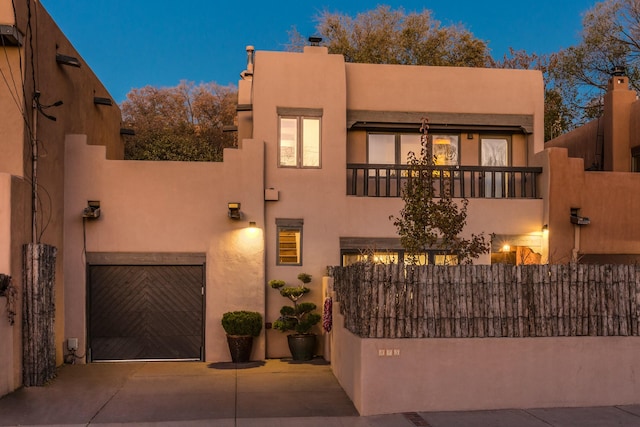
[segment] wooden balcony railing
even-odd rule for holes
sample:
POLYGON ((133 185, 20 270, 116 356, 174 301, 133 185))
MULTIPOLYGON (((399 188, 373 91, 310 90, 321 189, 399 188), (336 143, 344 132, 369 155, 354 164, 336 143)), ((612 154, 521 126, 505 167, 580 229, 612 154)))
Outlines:
MULTIPOLYGON (((442 193, 448 188, 453 198, 539 198, 537 187, 537 178, 542 172, 542 167, 493 167, 471 166, 434 166, 433 170, 434 184, 437 196, 442 193)), ((401 191, 407 180, 409 167, 405 165, 386 164, 347 164, 347 195, 366 197, 401 197, 401 191)))

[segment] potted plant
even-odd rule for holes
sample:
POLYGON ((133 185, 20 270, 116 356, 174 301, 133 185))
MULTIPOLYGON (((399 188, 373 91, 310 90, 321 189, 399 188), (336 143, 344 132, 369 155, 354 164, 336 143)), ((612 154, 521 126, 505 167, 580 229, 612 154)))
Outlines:
POLYGON ((309 360, 313 357, 315 348, 315 339, 316 335, 310 332, 311 328, 321 320, 321 316, 313 312, 316 308, 315 303, 298 301, 311 290, 305 285, 311 282, 311 275, 302 273, 297 276, 301 284, 297 286, 287 286, 284 280, 272 280, 268 283, 270 287, 279 291, 282 296, 289 299, 294 305, 284 305, 280 311, 281 317, 273 323, 273 328, 283 332, 293 331, 294 333, 288 335, 288 345, 294 360, 309 360))
POLYGON ((262 327, 262 316, 259 312, 245 311, 224 312, 221 322, 224 329, 227 335, 227 340, 232 360, 235 363, 245 363, 250 361, 253 339, 260 334, 262 327))

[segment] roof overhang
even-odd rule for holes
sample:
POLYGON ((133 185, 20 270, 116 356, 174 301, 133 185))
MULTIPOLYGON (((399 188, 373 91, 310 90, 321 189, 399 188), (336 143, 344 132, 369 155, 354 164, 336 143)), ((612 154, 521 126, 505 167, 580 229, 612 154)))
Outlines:
POLYGON ((420 126, 424 117, 428 117, 430 129, 438 130, 465 131, 477 130, 488 131, 504 131, 533 134, 533 115, 519 114, 495 114, 416 112, 353 110, 347 110, 347 125, 349 129, 414 129, 420 126))

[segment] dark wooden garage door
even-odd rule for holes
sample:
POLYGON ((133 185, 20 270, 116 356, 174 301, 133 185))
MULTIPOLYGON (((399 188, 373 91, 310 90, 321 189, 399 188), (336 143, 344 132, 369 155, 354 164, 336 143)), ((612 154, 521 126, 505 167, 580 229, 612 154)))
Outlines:
POLYGON ((203 301, 204 265, 89 265, 89 343, 91 360, 182 359, 202 359, 203 333, 203 301))

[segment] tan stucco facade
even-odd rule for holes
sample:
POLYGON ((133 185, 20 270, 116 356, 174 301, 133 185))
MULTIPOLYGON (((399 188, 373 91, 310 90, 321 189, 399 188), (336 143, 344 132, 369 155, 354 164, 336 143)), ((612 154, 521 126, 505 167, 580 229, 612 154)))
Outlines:
POLYGON ((547 150, 539 155, 539 159, 545 158, 548 172, 549 256, 550 262, 559 263, 574 261, 590 263, 634 263, 640 261, 640 230, 636 214, 640 206, 638 191, 640 184, 640 174, 633 172, 633 151, 638 148, 637 138, 640 133, 640 103, 626 76, 611 76, 605 96, 603 112, 601 117, 575 130, 546 143, 547 150), (572 209, 577 210, 580 216, 588 218, 590 223, 583 225, 572 224, 570 216, 572 209))
POLYGON ((331 336, 331 346, 341 351, 332 353, 331 362, 334 373, 362 416, 403 412, 477 410, 525 408, 600 406, 637 404, 640 385, 634 374, 639 368, 637 353, 640 349, 640 337, 566 337, 544 338, 492 338, 382 339, 360 338, 343 328, 344 321, 337 304, 334 316, 335 326, 331 336), (380 356, 380 351, 391 351, 391 356, 380 356))
MULTIPOLYGON (((348 195, 348 164, 367 164, 369 137, 375 133, 418 133, 421 117, 428 117, 433 133, 456 133, 460 141, 459 167, 481 168, 481 139, 500 137, 509 141, 508 168, 542 168, 534 178, 539 192, 531 197, 470 197, 465 236, 481 233, 499 235, 501 240, 539 241, 540 262, 568 262, 573 257, 640 253, 633 213, 640 209, 634 190, 638 188, 640 175, 630 173, 632 140, 640 128, 638 105, 626 89, 615 85, 607 99, 629 114, 589 125, 564 139, 595 137, 599 129, 612 129, 613 139, 625 141, 604 152, 604 171, 585 171, 585 162, 573 154, 585 148, 543 145, 543 80, 538 71, 358 64, 350 64, 322 47, 307 47, 303 53, 251 51, 250 62, 239 83, 238 148, 225 150, 223 163, 124 161, 119 108, 93 105, 93 96, 109 96, 87 66, 72 68, 55 64, 55 41, 64 54, 78 56, 43 10, 38 17, 40 67, 38 85, 45 103, 63 99, 64 105, 52 110, 56 123, 39 116, 37 132, 47 155, 40 158, 39 180, 53 200, 44 212, 51 220, 41 240, 58 247, 56 335, 58 363, 62 363, 67 338, 79 338, 80 355, 88 349, 90 308, 87 304, 87 262, 95 257, 123 260, 193 257, 204 260, 204 361, 216 362, 230 359, 220 320, 224 311, 251 310, 263 313, 266 325, 277 319, 284 299, 266 283, 279 278, 295 285, 298 273, 307 272, 313 276, 307 300, 323 306, 322 282, 328 267, 343 262, 343 242, 388 242, 399 239, 390 216, 397 216, 403 205, 402 198, 348 195), (280 117, 307 114, 320 119, 319 166, 309 167, 279 167, 280 117), (286 265, 278 261, 278 224, 284 221, 302 224, 301 265, 286 265), (88 200, 100 200, 101 212, 99 219, 82 219, 88 200), (589 225, 574 226, 569 218, 572 207, 591 220, 589 225), (229 219, 229 202, 241 203, 241 219, 229 219)), ((360 340, 341 328, 335 305, 334 332, 319 339, 317 353, 331 359, 337 377, 362 414, 406 411, 634 403, 638 384, 624 380, 636 367, 632 356, 637 350, 637 340, 566 339, 360 340), (399 349, 399 358, 379 358, 379 348, 399 349), (390 397, 386 392, 399 378, 407 387, 390 397), (617 369, 606 373, 597 361, 611 359, 617 369), (596 394, 590 392, 608 374, 611 380, 596 394), (427 404, 417 396, 431 396, 427 404)), ((0 112, 12 118, 2 143, 8 154, 0 159, 0 234, 10 236, 0 248, 0 272, 12 274, 18 287, 22 287, 21 247, 31 240, 29 134, 5 86, 0 89, 0 112)), ((0 395, 21 386, 21 325, 8 326, 0 297, 0 343, 0 383, 0 395)), ((254 346, 253 359, 289 356, 285 334, 266 328, 254 346)), ((24 46, 7 53, 15 61, 29 49, 24 46)), ((13 17, 6 1, 1 1, 0 17, 13 17)), ((491 264, 491 254, 484 254, 474 263, 491 264)), ((23 75, 28 100, 34 91, 23 75)), ((364 243, 357 250, 370 250, 364 243)))
MULTIPOLYGON (((58 248, 56 339, 61 364, 67 338, 78 338, 81 355, 88 349, 87 262, 95 257, 121 259, 141 257, 163 259, 194 255, 205 259, 204 302, 204 360, 227 361, 229 356, 220 320, 223 312, 234 310, 254 310, 263 314, 267 325, 278 318, 283 299, 266 285, 269 280, 278 278, 295 284, 298 273, 305 272, 314 276, 308 300, 322 306, 321 282, 328 266, 341 264, 341 239, 398 239, 390 216, 399 214, 403 201, 397 197, 363 197, 347 195, 347 163, 366 163, 368 121, 378 121, 377 126, 398 125, 414 134, 419 128, 420 117, 427 115, 437 129, 457 129, 461 142, 461 165, 480 166, 480 137, 501 134, 509 139, 511 165, 521 167, 533 166, 532 157, 542 150, 542 76, 539 72, 436 67, 390 66, 345 63, 342 56, 328 54, 324 47, 309 47, 302 53, 257 51, 239 84, 238 132, 240 148, 226 150, 222 163, 144 162, 122 160, 123 141, 119 134, 120 118, 119 108, 93 105, 93 96, 109 96, 87 67, 71 68, 41 59, 42 95, 48 103, 61 98, 65 104, 55 109, 56 123, 40 118, 37 133, 51 139, 39 178, 52 197, 51 222, 42 239, 58 248), (308 168, 278 168, 279 115, 283 112, 320 112, 320 167, 308 168), (302 265, 280 265, 277 261, 277 220, 300 220, 302 225, 302 265), (82 214, 88 200, 100 200, 101 216, 97 219, 83 219, 82 214), (229 219, 227 203, 241 202, 241 220, 229 219), (44 92, 45 83, 57 90, 44 92)), ((23 179, 30 169, 27 133, 18 119, 10 156, 2 158, 2 187, 12 194, 2 199, 12 212, 0 210, 0 228, 11 231, 11 246, 0 248, 0 261, 21 286, 20 247, 30 239, 29 186, 23 179)), ((540 237, 545 217, 545 201, 538 198, 475 198, 470 200, 465 235, 476 233, 540 237)), ((1 355, 13 369, 12 380, 3 385, 5 392, 20 386, 20 325, 0 330, 14 347, 1 355)), ((284 334, 266 328, 254 348, 253 358, 289 356, 284 334)), ((67 55, 78 56, 43 11, 40 33, 51 32, 54 36, 38 45, 43 58, 56 57, 53 41, 59 36, 58 49, 67 55)), ((319 340, 318 354, 325 354, 323 340, 319 340)), ((488 253, 475 262, 490 263, 488 253)), ((0 103, 9 115, 10 102, 0 103)))
MULTIPOLYGON (((99 106, 94 104, 94 96, 109 97, 108 92, 56 25, 38 1, 14 2, 3 0, 0 4, 0 24, 14 27, 22 36, 22 46, 4 46, 0 68, 7 81, 0 86, 0 112, 3 118, 0 164, 1 187, 0 200, 1 243, 0 248, 0 273, 11 275, 18 292, 16 323, 8 328, 6 315, 0 318, 1 366, 0 395, 12 390, 22 385, 22 246, 34 240, 58 247, 58 261, 56 265, 56 309, 55 322, 57 363, 62 363, 65 334, 65 279, 63 263, 64 228, 64 148, 65 134, 80 133, 90 136, 91 143, 106 146, 109 158, 123 158, 124 145, 120 134, 121 116, 118 106, 99 106), (35 138, 38 142, 37 182, 38 186, 38 211, 35 237, 32 232, 32 142, 35 138), (38 113, 34 114, 33 101, 35 91, 40 92, 39 104, 48 105, 62 100, 62 105, 42 110, 58 120, 53 121, 38 113), (78 58, 82 67, 72 67, 56 63, 56 53, 78 58), (29 34, 29 10, 33 34, 29 34)), ((0 296, 0 305, 5 306, 5 298, 0 296)))
MULTIPOLYGON (((239 97, 252 106, 252 138, 265 142, 265 187, 279 191, 279 200, 265 203, 265 224, 266 280, 283 279, 294 284, 298 273, 305 272, 313 276, 311 299, 318 305, 322 303, 319 285, 327 266, 341 264, 340 238, 397 238, 397 232, 389 216, 398 215, 403 203, 400 198, 355 197, 346 195, 346 163, 366 161, 366 130, 355 130, 349 120, 352 111, 392 120, 397 116, 415 117, 424 116, 457 120, 489 116, 533 117, 532 132, 512 134, 512 157, 517 165, 528 166, 533 154, 542 150, 542 78, 539 72, 462 68, 353 64, 345 63, 342 56, 328 54, 325 47, 306 47, 304 53, 270 52, 255 52, 255 71, 251 79, 242 81, 239 97), (317 169, 278 168, 278 109, 320 109, 322 113, 321 167, 317 169), (304 220, 303 239, 303 264, 299 266, 281 266, 276 263, 277 218, 296 218, 304 220)), ((469 205, 466 235, 477 233, 508 235, 541 235, 543 220, 543 201, 539 199, 514 200, 471 199, 469 205)), ((472 138, 462 140, 465 165, 479 165, 478 141, 480 130, 468 131, 472 138)), ((289 354, 283 333, 267 330, 268 357, 281 357, 289 354)), ((276 320, 283 300, 275 291, 266 290, 267 323, 276 320)), ((489 254, 478 259, 477 263, 490 263, 489 254)), ((404 124, 418 131, 420 123, 404 124)))
MULTIPOLYGON (((159 162, 106 160, 104 147, 87 145, 86 136, 71 135, 67 137, 66 152, 68 184, 65 199, 65 229, 66 311, 66 337, 80 338, 80 348, 86 348, 87 322, 86 259, 83 255, 83 245, 86 240, 86 253, 136 254, 183 254, 198 253, 206 255, 205 318, 205 356, 207 360, 226 360, 229 356, 220 322, 223 311, 250 310, 264 313, 264 240, 262 235, 263 217, 263 182, 259 173, 263 162, 264 150, 262 142, 245 140, 242 149, 225 151, 225 162, 159 162), (82 211, 88 200, 100 200, 101 216, 98 220, 87 221, 84 239, 82 211), (243 221, 233 221, 227 217, 227 202, 241 202, 243 221), (249 221, 256 221, 257 229, 248 228, 249 221)), ((254 345, 254 358, 264 359, 264 337, 254 345)))

